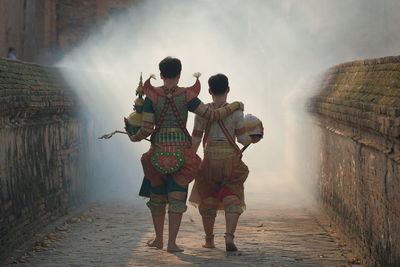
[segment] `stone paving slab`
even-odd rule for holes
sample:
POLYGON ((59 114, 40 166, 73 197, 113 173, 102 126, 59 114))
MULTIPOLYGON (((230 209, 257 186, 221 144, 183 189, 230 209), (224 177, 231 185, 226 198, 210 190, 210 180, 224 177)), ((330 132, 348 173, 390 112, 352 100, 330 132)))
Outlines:
POLYGON ((147 247, 145 243, 154 236, 149 212, 143 203, 114 203, 112 204, 95 204, 71 218, 64 223, 59 221, 51 225, 46 229, 53 229, 41 235, 45 237, 36 241, 35 246, 26 253, 16 252, 13 259, 10 259, 8 266, 72 267, 95 266, 164 266, 187 265, 222 266, 352 266, 335 239, 330 235, 328 222, 325 217, 314 209, 307 208, 277 209, 249 209, 241 216, 236 235, 236 243, 241 251, 233 253, 226 253, 224 249, 224 214, 218 214, 215 232, 216 249, 205 249, 201 247, 204 236, 201 223, 201 219, 196 209, 190 207, 184 216, 181 229, 178 238, 178 244, 186 250, 182 253, 170 254, 165 249, 159 250, 147 247))

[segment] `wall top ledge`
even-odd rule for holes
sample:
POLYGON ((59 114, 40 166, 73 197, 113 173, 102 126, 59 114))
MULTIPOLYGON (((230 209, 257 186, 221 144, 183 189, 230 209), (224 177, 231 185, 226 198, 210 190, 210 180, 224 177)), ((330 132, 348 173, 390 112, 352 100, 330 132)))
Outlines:
POLYGON ((63 78, 58 68, 48 66, 44 66, 32 63, 15 60, 0 58, 0 118, 3 120, 16 120, 24 119, 53 117, 59 115, 68 115, 75 116, 79 108, 80 104, 76 95, 63 78))
POLYGON ((369 129, 387 136, 396 138, 400 138, 400 56, 382 57, 381 58, 355 61, 343 63, 332 67, 326 71, 322 78, 319 90, 311 99, 311 110, 314 114, 327 117, 346 124, 361 128, 369 129))

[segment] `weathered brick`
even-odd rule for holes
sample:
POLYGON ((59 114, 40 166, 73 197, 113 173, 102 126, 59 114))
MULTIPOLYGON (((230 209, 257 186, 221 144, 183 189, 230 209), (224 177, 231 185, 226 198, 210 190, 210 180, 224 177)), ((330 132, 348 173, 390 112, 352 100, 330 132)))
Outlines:
POLYGON ((80 104, 75 94, 62 78, 57 69, 45 68, 36 64, 0 59, 0 68, 7 71, 0 71, 0 186, 0 219, 1 223, 0 236, 1 247, 0 260, 17 246, 54 218, 68 211, 71 206, 81 205, 85 199, 86 186, 89 176, 91 165, 87 154, 79 153, 88 150, 90 126, 80 119, 79 112, 80 104), (26 84, 26 89, 21 90, 8 80, 10 76, 26 84), (61 153, 64 157, 58 157, 61 153))
POLYGON ((328 70, 321 84, 321 90, 312 98, 311 109, 319 121, 322 130, 320 188, 321 199, 327 211, 339 227, 344 239, 363 255, 364 265, 369 266, 400 266, 400 130, 400 57, 388 57, 379 59, 364 60, 345 63, 335 66, 328 70))

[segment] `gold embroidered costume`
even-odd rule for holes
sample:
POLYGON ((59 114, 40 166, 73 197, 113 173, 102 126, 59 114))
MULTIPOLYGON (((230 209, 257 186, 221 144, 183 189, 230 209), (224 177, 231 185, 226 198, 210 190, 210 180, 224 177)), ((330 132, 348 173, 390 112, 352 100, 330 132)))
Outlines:
MULTIPOLYGON (((244 126, 244 116, 242 111, 238 110, 226 118, 219 122, 210 122, 196 115, 194 128, 192 136, 193 142, 199 144, 205 133, 203 142, 204 148, 204 158, 200 166, 199 174, 196 178, 189 201, 199 207, 200 214, 203 216, 216 216, 217 210, 225 209, 225 212, 242 213, 245 206, 244 197, 244 183, 248 176, 249 172, 248 168, 241 159, 241 151, 235 142, 235 138, 240 144, 247 145, 251 143, 251 139, 244 126)), ((209 104, 210 107, 216 108, 215 104, 209 104)))

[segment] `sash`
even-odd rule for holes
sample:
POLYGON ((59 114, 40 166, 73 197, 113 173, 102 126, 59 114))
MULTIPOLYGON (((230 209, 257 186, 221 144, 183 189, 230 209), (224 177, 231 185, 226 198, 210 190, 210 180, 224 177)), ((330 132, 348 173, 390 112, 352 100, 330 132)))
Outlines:
MULTIPOLYGON (((216 122, 219 126, 228 140, 228 141, 235 151, 239 156, 242 156, 242 151, 236 143, 234 138, 229 132, 224 124, 222 120, 216 122)), ((213 122, 209 120, 207 123, 205 130, 205 133, 203 139, 203 147, 205 147, 206 143, 207 143, 211 126, 213 122)))
MULTIPOLYGON (((179 170, 184 163, 184 159, 181 148, 174 146, 169 146, 168 144, 161 146, 156 146, 156 152, 152 155, 151 160, 152 165, 160 172, 166 174, 173 173, 179 170)), ((193 143, 190 135, 178 111, 175 103, 172 97, 172 94, 166 94, 165 101, 158 120, 156 123, 155 129, 152 135, 151 140, 152 144, 154 144, 155 135, 160 131, 162 124, 165 118, 166 112, 170 106, 176 119, 181 129, 189 141, 189 146, 193 143)))

